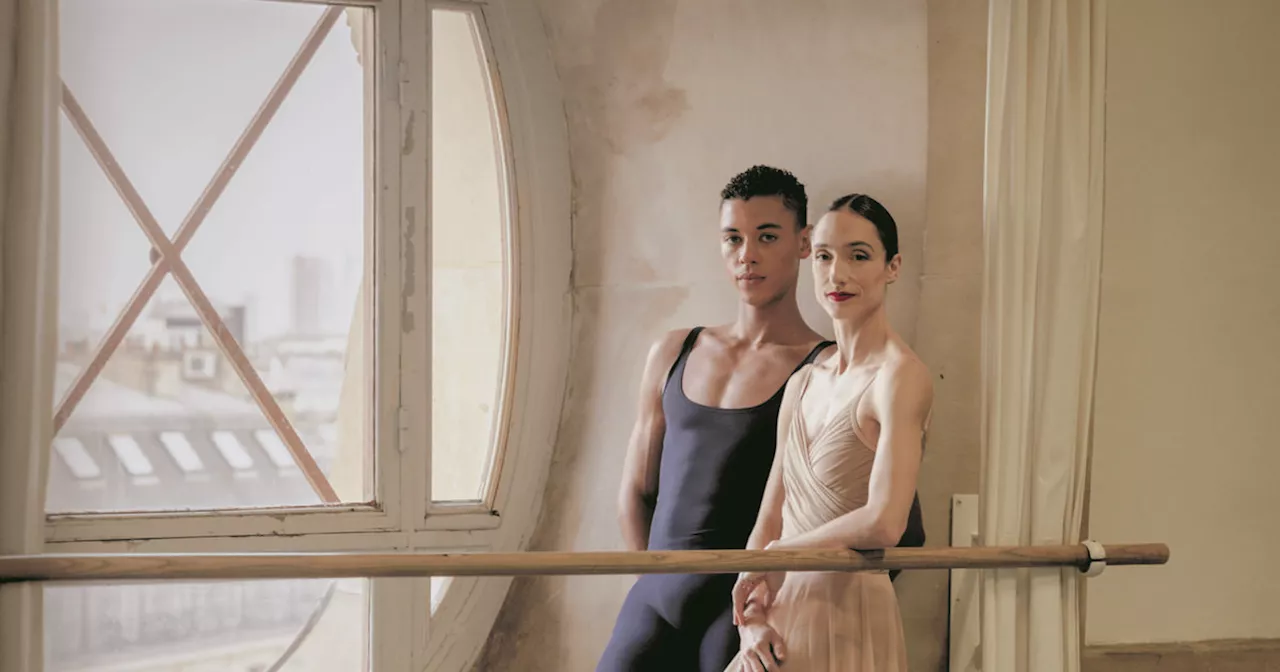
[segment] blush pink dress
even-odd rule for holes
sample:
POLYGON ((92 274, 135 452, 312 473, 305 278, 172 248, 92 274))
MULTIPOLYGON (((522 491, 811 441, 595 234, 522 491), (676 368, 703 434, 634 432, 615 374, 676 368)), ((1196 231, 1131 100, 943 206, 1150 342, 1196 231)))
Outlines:
MULTIPOLYGON (((898 602, 888 572, 873 572, 789 572, 768 613, 768 622, 781 636, 785 645, 784 669, 791 672, 907 672, 906 648, 898 602)), ((857 426, 855 414, 866 387, 853 399, 849 406, 811 437, 799 405, 814 368, 808 365, 799 374, 799 393, 791 397, 790 419, 782 462, 785 489, 782 538, 805 532, 866 504, 875 444, 857 426)), ((742 652, 728 666, 727 672, 742 670, 742 652)))

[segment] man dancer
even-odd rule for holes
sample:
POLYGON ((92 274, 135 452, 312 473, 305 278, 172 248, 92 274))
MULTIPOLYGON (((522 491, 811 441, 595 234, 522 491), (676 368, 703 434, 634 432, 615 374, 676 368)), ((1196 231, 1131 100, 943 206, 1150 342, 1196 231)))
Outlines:
MULTIPOLYGON (((638 417, 631 435, 619 497, 619 521, 629 550, 744 549, 757 515, 776 448, 778 412, 787 379, 830 344, 804 322, 795 297, 800 261, 810 255, 807 225, 807 197, 803 186, 790 172, 758 165, 734 177, 721 193, 720 226, 722 259, 740 294, 739 312, 735 323, 708 328, 680 329, 665 334, 651 347, 642 378, 638 417)), ((630 590, 596 672, 696 670, 722 672, 739 649, 739 636, 733 623, 731 591, 737 575, 651 575, 643 575, 630 590)), ((923 546, 924 536, 917 497, 901 546, 923 546)))

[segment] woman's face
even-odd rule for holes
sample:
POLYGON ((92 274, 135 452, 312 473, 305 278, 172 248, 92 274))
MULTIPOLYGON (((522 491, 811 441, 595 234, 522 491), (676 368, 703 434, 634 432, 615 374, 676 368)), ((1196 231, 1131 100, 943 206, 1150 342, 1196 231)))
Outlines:
POLYGON ((819 302, 834 320, 854 319, 868 315, 883 304, 887 285, 897 279, 901 261, 900 254, 888 259, 877 229, 868 219, 847 210, 825 213, 812 232, 813 268, 815 291, 819 302))

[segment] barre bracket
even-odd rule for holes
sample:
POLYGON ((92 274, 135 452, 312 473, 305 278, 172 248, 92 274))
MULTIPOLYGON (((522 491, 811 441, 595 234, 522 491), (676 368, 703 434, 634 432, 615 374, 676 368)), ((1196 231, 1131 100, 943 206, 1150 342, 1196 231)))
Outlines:
POLYGON ((1081 572, 1088 578, 1093 578, 1098 576, 1103 572, 1106 567, 1106 548, 1101 544, 1091 539, 1087 539, 1080 542, 1087 550, 1090 558, 1087 566, 1081 568, 1081 572))

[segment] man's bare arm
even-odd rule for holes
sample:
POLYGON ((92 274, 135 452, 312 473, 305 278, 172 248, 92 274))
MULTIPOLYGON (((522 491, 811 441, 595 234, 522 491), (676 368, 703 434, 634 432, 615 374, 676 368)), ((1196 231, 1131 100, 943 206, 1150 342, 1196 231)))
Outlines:
POLYGON ((658 487, 659 467, 665 430, 665 419, 662 408, 662 392, 668 372, 678 356, 689 330, 677 330, 665 334, 650 348, 642 378, 638 402, 638 414, 630 436, 618 499, 618 518, 625 546, 628 550, 639 551, 646 550, 658 487))

